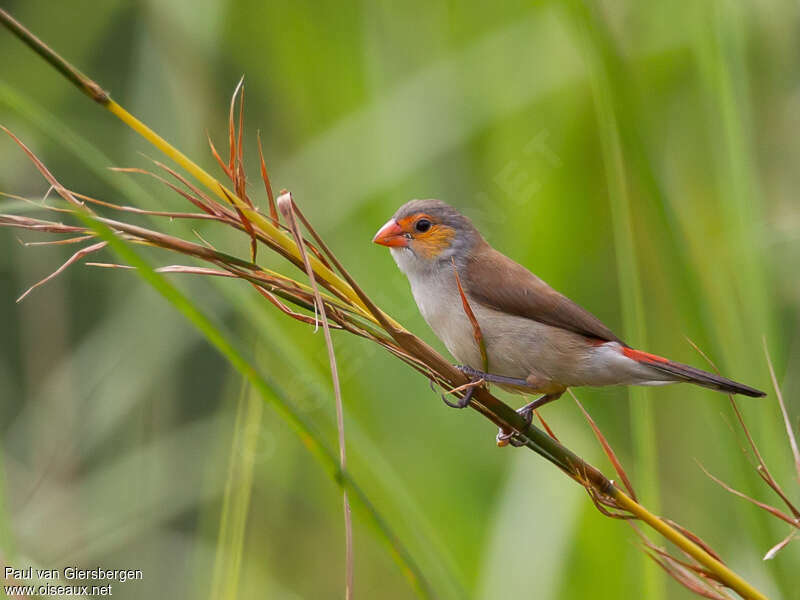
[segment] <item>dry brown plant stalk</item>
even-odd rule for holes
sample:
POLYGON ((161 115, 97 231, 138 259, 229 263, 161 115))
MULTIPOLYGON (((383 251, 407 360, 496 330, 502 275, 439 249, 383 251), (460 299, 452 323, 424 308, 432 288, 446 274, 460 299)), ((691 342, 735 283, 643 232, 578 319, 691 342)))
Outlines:
MULTIPOLYGON (((752 458, 754 468, 761 479, 783 504, 786 509, 782 510, 775 506, 760 501, 734 488, 709 472, 703 465, 698 462, 699 467, 712 480, 730 493, 747 501, 790 526, 788 535, 768 550, 764 556, 764 560, 771 560, 784 548, 800 535, 800 511, 771 473, 746 423, 733 395, 728 395, 738 424, 747 442, 747 448, 742 448, 744 454, 752 458)), ((791 424, 783 397, 765 339, 763 339, 763 347, 779 409, 784 422, 789 446, 792 454, 798 486, 800 489, 800 453, 795 432, 791 424)), ((690 344, 703 356, 715 371, 719 372, 715 364, 690 340, 690 344)))

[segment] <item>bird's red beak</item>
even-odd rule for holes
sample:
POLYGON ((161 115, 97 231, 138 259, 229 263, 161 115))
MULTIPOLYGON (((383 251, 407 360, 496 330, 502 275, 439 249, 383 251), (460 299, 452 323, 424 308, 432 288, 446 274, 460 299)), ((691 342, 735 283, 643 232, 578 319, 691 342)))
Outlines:
POLYGON ((408 240, 405 236, 405 232, 394 219, 390 219, 376 234, 373 239, 374 243, 390 247, 404 247, 408 246, 408 240))

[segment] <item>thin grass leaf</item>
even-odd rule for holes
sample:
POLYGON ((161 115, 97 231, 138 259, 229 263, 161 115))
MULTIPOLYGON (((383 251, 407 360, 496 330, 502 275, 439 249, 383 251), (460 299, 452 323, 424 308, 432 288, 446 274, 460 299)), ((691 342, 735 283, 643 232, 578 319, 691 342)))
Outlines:
MULTIPOLYGON (((285 314, 298 321, 312 325, 316 325, 316 319, 292 310, 286 305, 278 300, 278 298, 267 290, 260 286, 254 284, 255 289, 264 297, 285 314)), ((344 327, 338 324, 328 325, 335 329, 343 329, 344 327)))
POLYGON ((665 549, 657 547, 645 538, 643 542, 648 548, 670 562, 681 566, 694 575, 706 579, 713 579, 714 575, 709 571, 687 561, 679 559, 671 555, 665 549))
POLYGON ((29 287, 22 295, 17 298, 16 302, 19 303, 31 293, 35 289, 47 283, 59 275, 71 265, 92 253, 99 251, 107 245, 106 242, 100 242, 91 245, 76 252, 65 262, 51 274, 29 287))
POLYGON ((795 527, 800 528, 800 523, 796 520, 774 507, 765 503, 759 501, 733 488, 710 473, 701 463, 696 462, 706 475, 727 491, 748 501, 776 517, 795 527))
POLYGON ((558 438, 548 424, 541 415, 537 409, 534 413, 544 429, 550 437, 557 441, 558 441, 558 438))
POLYGON ((797 509, 771 474, 760 452, 753 439, 749 429, 746 424, 733 395, 729 395, 729 398, 739 422, 747 438, 751 448, 758 462, 756 469, 757 472, 762 479, 781 499, 796 519, 800 520, 800 510, 797 509))
POLYGON ((796 436, 791 424, 781 390, 778 384, 777 379, 766 341, 765 336, 762 341, 771 379, 776 396, 778 400, 786 431, 793 457, 798 481, 800 484, 800 451, 798 447, 796 436))
POLYGON ((244 76, 242 76, 241 83, 241 91, 239 97, 239 110, 238 133, 236 147, 236 165, 234 170, 236 174, 234 190, 240 198, 244 199, 249 204, 251 208, 255 208, 252 202, 247 196, 246 191, 246 178, 243 165, 243 125, 244 103, 244 76))
POLYGON ((235 106, 237 97, 242 89, 244 84, 244 76, 242 76, 237 84, 231 97, 229 112, 229 125, 228 123, 229 147, 228 175, 231 180, 236 180, 236 169, 235 171, 237 153, 235 123, 234 119, 235 115, 235 106))
POLYGON ((451 257, 452 266, 459 295, 461 299, 463 309, 471 324, 473 331, 473 335, 480 351, 481 359, 484 373, 488 373, 489 369, 488 356, 483 335, 480 326, 467 298, 464 293, 455 263, 455 259, 451 257))
POLYGON ((327 257, 364 305, 366 308, 365 313, 370 315, 386 330, 391 334, 401 335, 404 330, 396 323, 385 315, 372 301, 361 288, 319 235, 300 209, 295 205, 293 208, 293 212, 313 238, 323 254, 327 257))
MULTIPOLYGON (((141 174, 149 176, 162 183, 174 191, 182 196, 207 214, 215 216, 221 220, 223 213, 216 208, 215 203, 211 202, 206 196, 205 203, 201 198, 196 189, 191 190, 197 195, 189 194, 157 174, 140 168, 129 168, 113 167, 109 169, 116 172, 134 174, 141 174)), ((170 171, 167 167, 155 161, 152 162, 168 171, 170 171)), ((173 170, 171 174, 178 175, 173 170)), ((183 183, 188 184, 184 179, 183 183)))
MULTIPOLYGON (((756 470, 761 478, 781 499, 796 519, 800 522, 800 510, 797 509, 785 493, 780 485, 771 474, 764 460, 758 447, 755 442, 739 408, 734 396, 732 394, 728 394, 731 405, 741 428, 744 433, 750 448, 757 462, 756 470)), ((718 370, 712 361, 689 339, 689 342, 711 365, 715 372, 719 374, 718 370)))
POLYGON ((791 531, 789 535, 783 540, 774 546, 764 555, 763 559, 764 561, 771 560, 777 555, 777 553, 787 546, 791 542, 796 538, 798 534, 798 530, 795 529, 791 531))
POLYGON ((249 434, 260 429, 264 403, 248 390, 247 380, 243 379, 237 404, 237 408, 228 464, 228 474, 223 495, 223 504, 220 517, 217 548, 209 594, 211 600, 236 600, 239 596, 239 584, 248 513, 250 506, 254 475, 255 460, 258 437, 249 434))
MULTIPOLYGON (((201 267, 181 265, 170 265, 154 269, 156 273, 171 274, 186 274, 243 279, 243 275, 230 268, 223 270, 201 267)), ((307 324, 315 324, 315 319, 292 310, 286 305, 279 301, 276 296, 254 281, 250 282, 256 290, 283 312, 294 319, 307 324)), ((86 266, 127 270, 136 270, 132 266, 113 263, 86 262, 86 266)), ((293 295, 289 298, 294 302, 301 305, 305 308, 312 309, 312 302, 307 302, 293 295)), ((335 329, 344 329, 343 325, 337 323, 330 326, 335 329)), ((328 305, 329 310, 336 310, 334 306, 328 305)))
POLYGON ((619 476, 631 497, 636 501, 637 499, 635 492, 628 476, 616 454, 599 428, 581 403, 574 394, 570 388, 568 391, 580 409, 593 431, 596 438, 601 445, 604 452, 612 464, 613 467, 619 476))
MULTIPOLYGON (((290 193, 284 193, 276 200, 279 209, 289 225, 301 254, 310 283, 314 293, 315 304, 318 308, 321 317, 332 377, 336 407, 340 465, 343 472, 346 470, 346 442, 345 438, 343 408, 337 363, 325 307, 318 289, 315 276, 312 267, 304 250, 305 246, 295 218, 294 203, 290 193)), ((343 495, 346 547, 346 579, 345 596, 347 600, 351 600, 353 595, 354 571, 352 517, 346 488, 343 495)))
MULTIPOLYGON (((232 278, 236 278, 236 276, 226 271, 215 269, 199 267, 195 267, 180 265, 169 265, 153 269, 155 272, 164 274, 169 273, 181 273, 232 278)), ((128 270, 136 270, 133 266, 111 263, 88 262, 84 265, 95 267, 128 270)))
POLYGON ((206 220, 223 221, 219 216, 205 212, 201 213, 193 213, 170 211, 149 210, 131 206, 120 205, 105 201, 83 194, 73 191, 73 195, 80 199, 95 205, 110 208, 117 211, 159 217, 166 217, 172 219, 187 219, 206 220))
POLYGON ((268 199, 270 215, 274 225, 278 226, 279 222, 277 209, 266 165, 263 154, 260 132, 259 130, 257 133, 257 141, 260 163, 260 171, 267 195, 268 199))
POLYGON ((52 189, 54 189, 68 202, 77 207, 82 207, 83 203, 73 196, 70 191, 63 187, 55 178, 36 155, 14 134, 4 126, 0 124, 0 129, 6 133, 23 151, 33 163, 40 172, 50 184, 52 189))
POLYGON ((710 547, 710 545, 697 535, 670 519, 665 519, 663 520, 683 533, 687 537, 691 539, 717 560, 724 563, 723 559, 710 547))
POLYGON ((70 234, 73 233, 85 233, 90 230, 84 227, 72 226, 66 225, 59 223, 17 215, 0 215, 0 226, 12 227, 41 232, 70 234))
POLYGON ((26 247, 51 246, 52 245, 69 245, 95 238, 93 235, 84 235, 82 236, 56 240, 48 240, 32 242, 27 242, 20 240, 21 244, 26 247))
POLYGON ((215 147, 212 140, 210 136, 207 131, 207 138, 211 152, 218 164, 222 169, 226 176, 230 178, 232 174, 229 170, 227 164, 223 161, 215 147))
POLYGON ((251 245, 251 261, 255 264, 257 255, 257 238, 255 230, 252 224, 241 209, 237 206, 235 204, 228 194, 224 187, 221 187, 221 191, 227 196, 239 216, 240 222, 250 237, 251 245))
POLYGON ((475 387, 479 387, 485 383, 485 379, 480 379, 474 382, 469 382, 446 391, 445 394, 448 395, 457 394, 465 391, 471 388, 475 387))
POLYGON ((679 583, 692 592, 698 595, 711 600, 729 600, 730 597, 721 594, 699 583, 697 579, 688 574, 684 569, 670 560, 662 557, 652 552, 645 553, 668 574, 679 583))

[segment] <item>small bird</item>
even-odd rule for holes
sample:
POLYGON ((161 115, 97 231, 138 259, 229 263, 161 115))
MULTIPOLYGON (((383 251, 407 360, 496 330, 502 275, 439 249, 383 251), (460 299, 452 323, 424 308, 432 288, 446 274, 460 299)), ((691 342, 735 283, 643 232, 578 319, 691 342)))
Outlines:
MULTIPOLYGON (((540 278, 490 246, 467 217, 439 199, 410 200, 374 235, 373 242, 390 248, 394 260, 408 278, 415 301, 423 317, 474 384, 460 402, 448 404, 462 408, 468 404, 474 386, 488 382, 510 391, 526 394, 542 394, 539 398, 518 411, 529 420, 533 410, 559 398, 567 388, 576 386, 653 385, 687 382, 723 392, 756 397, 766 396, 764 392, 708 372, 630 347, 592 314, 552 288, 540 278), (459 285, 477 322, 483 339, 486 362, 463 303, 459 285)), ((510 435, 500 432, 498 442, 508 441, 510 435)))

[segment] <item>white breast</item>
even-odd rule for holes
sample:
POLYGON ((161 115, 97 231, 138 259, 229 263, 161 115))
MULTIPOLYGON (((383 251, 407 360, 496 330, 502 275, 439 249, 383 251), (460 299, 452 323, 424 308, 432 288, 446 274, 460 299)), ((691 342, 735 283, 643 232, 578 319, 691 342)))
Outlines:
POLYGON ((398 265, 408 276, 414 298, 422 316, 436 335, 445 345, 458 362, 476 369, 482 369, 482 362, 479 348, 475 340, 473 327, 466 315, 452 269, 420 270, 409 268, 403 259, 405 252, 392 252, 398 265))

